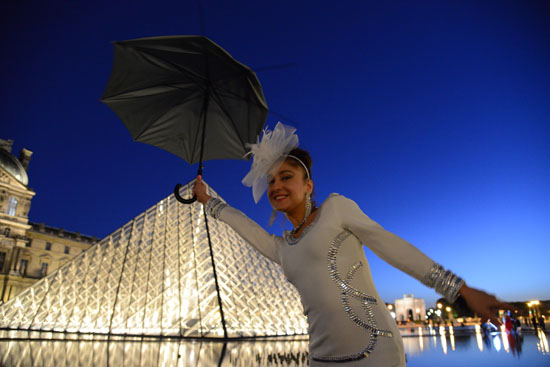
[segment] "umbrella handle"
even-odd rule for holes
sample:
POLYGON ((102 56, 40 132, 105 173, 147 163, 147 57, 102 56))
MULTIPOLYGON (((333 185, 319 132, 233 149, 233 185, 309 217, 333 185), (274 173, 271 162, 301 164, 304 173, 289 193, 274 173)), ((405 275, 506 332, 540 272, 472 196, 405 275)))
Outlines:
POLYGON ((181 184, 177 184, 174 189, 174 195, 176 199, 180 202, 184 204, 190 204, 194 203, 197 199, 196 193, 192 198, 189 199, 186 199, 180 196, 179 191, 180 193, 180 189, 182 186, 181 184))

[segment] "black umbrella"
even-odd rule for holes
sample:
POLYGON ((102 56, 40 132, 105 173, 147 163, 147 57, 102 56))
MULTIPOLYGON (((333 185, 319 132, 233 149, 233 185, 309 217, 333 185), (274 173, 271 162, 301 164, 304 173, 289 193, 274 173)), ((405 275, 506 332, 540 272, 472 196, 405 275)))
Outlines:
MULTIPOLYGON (((246 144, 255 142, 264 125, 268 110, 261 86, 255 74, 251 69, 232 58, 230 54, 209 39, 203 36, 165 36, 114 42, 115 51, 113 69, 102 99, 123 121, 135 141, 146 143, 167 150, 192 164, 199 162, 198 174, 202 174, 202 162, 211 159, 243 159, 248 150, 246 144)), ((173 192, 180 202, 191 203, 197 199, 185 199, 179 196, 179 183, 173 192)))

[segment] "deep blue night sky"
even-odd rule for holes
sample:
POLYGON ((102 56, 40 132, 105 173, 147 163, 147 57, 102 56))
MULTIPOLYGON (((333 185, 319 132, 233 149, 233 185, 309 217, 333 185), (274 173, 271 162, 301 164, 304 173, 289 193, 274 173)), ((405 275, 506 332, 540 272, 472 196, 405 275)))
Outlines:
MULTIPOLYGON (((279 119, 298 128, 302 147, 310 150, 314 158, 313 174, 320 203, 333 191, 353 198, 372 219, 414 244, 438 262, 464 277, 470 285, 483 288, 506 300, 550 299, 547 264, 550 233, 550 7, 549 1, 405 1, 390 2, 326 1, 231 2, 203 0, 205 34, 237 58, 258 72, 271 113, 267 122, 272 128, 279 119)), ((37 193, 31 204, 30 220, 102 238, 169 194, 176 182, 187 183, 198 169, 157 148, 134 142, 116 115, 100 102, 112 65, 112 41, 152 36, 202 33, 196 1, 98 1, 92 2, 30 1, 4 5, 0 24, 2 32, 1 138, 15 140, 14 155, 24 146, 34 152, 29 169, 30 185, 37 193)), ((250 167, 247 161, 207 161, 204 179, 226 200, 265 226, 271 210, 265 197, 256 207, 249 189, 239 183, 250 167)), ((384 263, 366 249, 378 290, 387 303, 406 293, 414 293, 432 305, 438 296, 415 280, 384 263)), ((280 221, 269 230, 281 232, 280 221)))

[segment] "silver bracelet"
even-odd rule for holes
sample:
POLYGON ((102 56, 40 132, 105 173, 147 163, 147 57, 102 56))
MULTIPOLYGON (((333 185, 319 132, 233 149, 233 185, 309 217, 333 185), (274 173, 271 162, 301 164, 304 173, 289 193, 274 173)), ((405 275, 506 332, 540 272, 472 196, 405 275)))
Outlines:
POLYGON ((441 294, 451 303, 455 302, 459 295, 459 291, 465 281, 450 271, 435 263, 424 277, 422 283, 429 287, 434 288, 437 292, 441 294))
POLYGON ((216 219, 218 219, 220 214, 221 210, 227 206, 227 204, 219 199, 217 198, 213 198, 213 197, 209 199, 205 205, 205 209, 206 213, 216 219))

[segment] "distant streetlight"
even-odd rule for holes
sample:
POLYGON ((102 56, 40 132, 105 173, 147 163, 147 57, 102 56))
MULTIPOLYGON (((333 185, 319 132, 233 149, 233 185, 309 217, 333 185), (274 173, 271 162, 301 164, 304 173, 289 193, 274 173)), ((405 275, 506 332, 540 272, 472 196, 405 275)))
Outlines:
POLYGON ((390 304, 387 305, 388 310, 392 310, 393 308, 394 307, 390 304))
POLYGON ((443 305, 441 303, 437 303, 437 307, 438 309, 442 309, 443 305))
MULTIPOLYGON (((526 303, 530 309, 532 306, 533 310, 532 312, 535 316, 540 315, 540 311, 539 311, 537 306, 539 306, 540 302, 539 300, 534 300, 526 303)), ((531 310, 529 310, 530 312, 531 314, 531 310)))
POLYGON ((452 308, 448 306, 444 309, 446 310, 448 319, 453 320, 454 320, 454 316, 452 312, 452 308))

